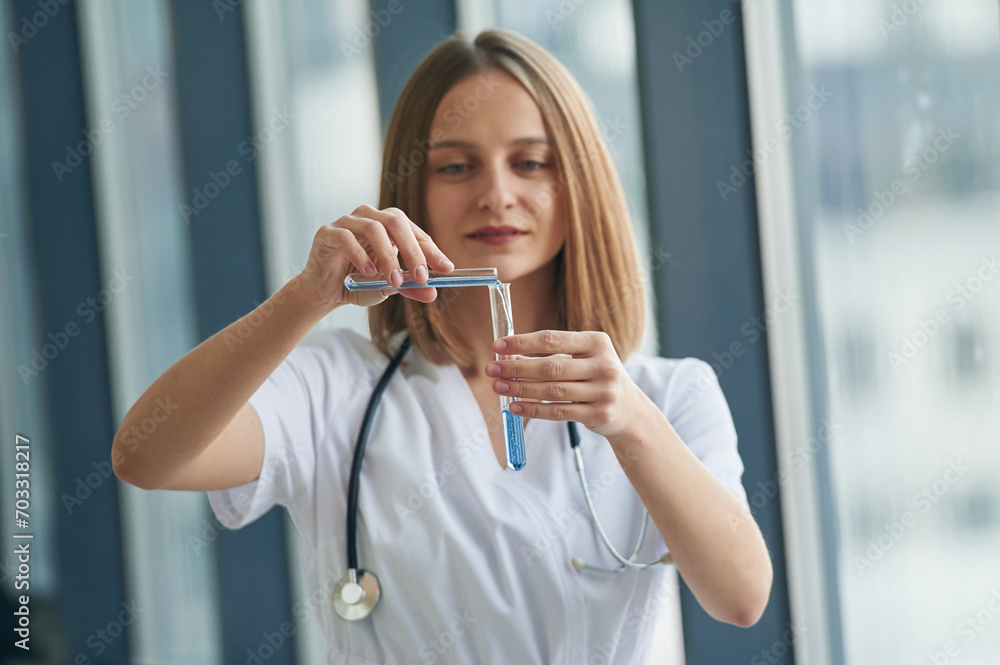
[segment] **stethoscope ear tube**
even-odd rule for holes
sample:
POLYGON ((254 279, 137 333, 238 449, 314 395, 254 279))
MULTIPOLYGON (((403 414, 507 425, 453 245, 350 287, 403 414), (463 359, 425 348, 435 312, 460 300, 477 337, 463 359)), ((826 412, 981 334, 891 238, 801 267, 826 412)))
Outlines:
POLYGON ((611 542, 604 529, 594 506, 592 496, 588 486, 583 458, 580 448, 580 440, 575 421, 568 422, 571 449, 573 453, 575 465, 587 506, 596 530, 608 550, 620 564, 617 568, 611 569, 588 565, 581 557, 575 556, 570 560, 572 565, 578 572, 585 569, 606 573, 620 573, 627 569, 646 569, 662 563, 672 562, 672 557, 669 552, 659 559, 649 563, 638 563, 633 560, 641 547, 644 538, 649 517, 648 512, 644 505, 642 510, 641 525, 632 552, 627 558, 620 553, 611 542))

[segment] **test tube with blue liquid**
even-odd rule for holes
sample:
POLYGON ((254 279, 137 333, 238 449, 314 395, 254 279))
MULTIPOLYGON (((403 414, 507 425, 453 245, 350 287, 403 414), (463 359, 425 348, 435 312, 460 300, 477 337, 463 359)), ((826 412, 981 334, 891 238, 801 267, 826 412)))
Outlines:
MULTIPOLYGON (((433 287, 489 286, 494 336, 494 340, 514 334, 509 284, 500 282, 496 268, 478 269, 456 269, 446 274, 428 270, 428 281, 419 284, 408 272, 403 272, 403 280, 400 286, 391 286, 387 280, 368 277, 360 273, 349 274, 345 279, 345 286, 349 291, 433 287)), ((526 464, 522 417, 510 411, 510 403, 518 398, 504 395, 500 398, 507 467, 514 470, 521 470, 526 464)), ((510 360, 513 356, 501 355, 494 352, 495 360, 510 360)))

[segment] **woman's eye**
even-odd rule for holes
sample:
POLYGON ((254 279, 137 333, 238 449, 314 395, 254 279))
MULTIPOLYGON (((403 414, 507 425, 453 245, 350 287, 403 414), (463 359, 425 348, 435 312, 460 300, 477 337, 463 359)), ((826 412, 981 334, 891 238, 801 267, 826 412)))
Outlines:
POLYGON ((531 160, 525 160, 518 163, 518 166, 527 170, 537 170, 542 168, 546 166, 546 164, 537 161, 531 160))
POLYGON ((448 175, 456 175, 464 173, 468 165, 462 164, 449 164, 437 170, 441 173, 448 175))

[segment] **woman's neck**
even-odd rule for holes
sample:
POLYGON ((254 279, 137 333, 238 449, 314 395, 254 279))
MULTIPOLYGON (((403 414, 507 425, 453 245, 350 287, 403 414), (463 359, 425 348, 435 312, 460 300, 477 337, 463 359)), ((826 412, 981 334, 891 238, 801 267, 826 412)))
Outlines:
MULTIPOLYGON (((480 288, 465 288, 461 289, 440 289, 437 297, 447 303, 448 315, 454 323, 455 329, 460 330, 473 352, 474 363, 470 373, 466 368, 463 372, 469 380, 489 380, 484 371, 485 365, 494 359, 492 314, 489 289, 480 288)), ((512 282, 510 286, 512 314, 515 333, 522 334, 547 329, 555 329, 558 325, 558 308, 555 296, 555 260, 541 268, 512 282)))

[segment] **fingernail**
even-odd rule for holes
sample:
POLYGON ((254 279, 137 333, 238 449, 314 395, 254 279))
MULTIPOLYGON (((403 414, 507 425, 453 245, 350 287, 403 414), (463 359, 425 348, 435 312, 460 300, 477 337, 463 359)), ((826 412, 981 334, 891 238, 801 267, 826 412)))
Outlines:
POLYGON ((497 363, 488 363, 486 370, 487 375, 495 377, 500 375, 501 371, 500 365, 497 363))
POLYGON ((364 268, 364 273, 370 277, 375 275, 377 271, 373 263, 368 263, 364 268))
POLYGON ((416 280, 421 282, 425 281, 428 277, 427 269, 425 265, 421 264, 415 268, 414 273, 416 280))
POLYGON ((506 392, 510 389, 510 384, 504 381, 497 381, 495 384, 496 390, 499 392, 506 392))
POLYGON ((393 269, 390 275, 391 282, 398 286, 402 284, 402 272, 398 269, 393 269))
POLYGON ((510 404, 509 408, 511 412, 515 414, 519 414, 523 412, 524 407, 520 403, 515 401, 510 404))
POLYGON ((501 338, 500 340, 496 340, 494 344, 494 348, 496 352, 500 353, 504 352, 507 348, 507 342, 501 338))

